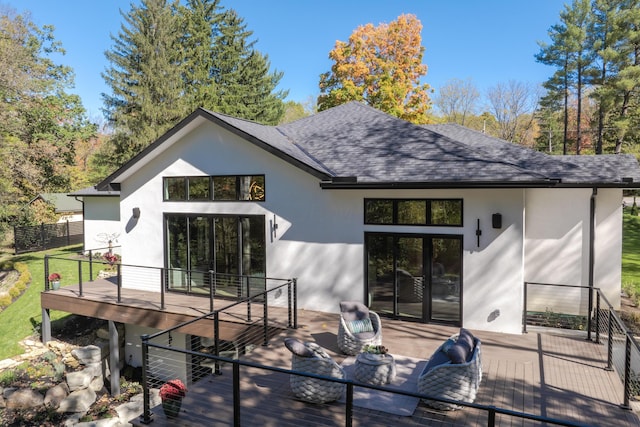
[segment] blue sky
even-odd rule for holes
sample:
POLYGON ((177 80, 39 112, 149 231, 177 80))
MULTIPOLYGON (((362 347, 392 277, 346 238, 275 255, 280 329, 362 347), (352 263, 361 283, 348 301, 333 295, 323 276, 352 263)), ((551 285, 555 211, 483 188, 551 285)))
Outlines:
MULTIPOLYGON (((303 102, 318 95, 319 74, 330 70, 332 64, 327 55, 337 40, 345 41, 359 25, 389 23, 405 12, 416 15, 423 25, 422 44, 426 49, 423 61, 428 67, 428 74, 422 79, 436 90, 452 78, 471 79, 483 94, 491 86, 511 80, 540 84, 554 72, 552 68, 535 62, 534 55, 539 49, 536 41, 548 41, 548 29, 559 21, 559 14, 565 4, 565 0, 485 0, 325 0, 321 2, 302 0, 221 0, 222 7, 235 9, 253 33, 257 49, 269 57, 272 69, 285 72, 278 89, 289 89, 288 100, 303 102)), ((75 93, 80 95, 90 118, 102 117, 102 93, 109 91, 100 74, 109 66, 103 54, 114 45, 109 34, 117 35, 123 21, 119 11, 130 11, 131 0, 0 0, 0 4, 14 8, 20 13, 30 10, 32 20, 39 26, 50 24, 55 26, 55 36, 68 53, 58 61, 72 67, 75 73, 75 93)))

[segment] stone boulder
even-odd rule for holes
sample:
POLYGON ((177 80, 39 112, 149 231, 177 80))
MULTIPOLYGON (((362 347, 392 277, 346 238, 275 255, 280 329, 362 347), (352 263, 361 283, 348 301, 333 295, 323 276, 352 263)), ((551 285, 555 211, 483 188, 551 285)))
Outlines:
POLYGON ((87 412, 96 400, 97 397, 96 392, 88 388, 83 389, 71 392, 66 398, 61 401, 57 411, 60 413, 65 412, 82 413, 87 412))
POLYGON ((38 392, 29 388, 21 388, 16 390, 5 396, 7 409, 28 409, 40 406, 44 404, 44 396, 38 392))

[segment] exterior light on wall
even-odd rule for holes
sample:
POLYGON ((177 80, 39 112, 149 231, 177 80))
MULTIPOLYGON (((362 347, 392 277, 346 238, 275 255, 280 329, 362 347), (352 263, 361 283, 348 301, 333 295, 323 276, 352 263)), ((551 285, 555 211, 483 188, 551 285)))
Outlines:
POLYGON ((140 208, 138 207, 134 207, 132 212, 133 218, 138 219, 140 216, 140 208))
POLYGON ((492 215, 492 225, 494 229, 501 229, 502 227, 502 216, 500 213, 496 213, 492 215))

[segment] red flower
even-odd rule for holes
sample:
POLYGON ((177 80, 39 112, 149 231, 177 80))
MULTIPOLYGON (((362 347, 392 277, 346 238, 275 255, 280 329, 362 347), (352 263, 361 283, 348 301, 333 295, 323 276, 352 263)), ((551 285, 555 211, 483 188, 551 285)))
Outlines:
POLYGON ((182 398, 186 395, 187 389, 183 382, 178 379, 174 379, 167 382, 161 386, 160 391, 160 396, 163 402, 168 399, 174 400, 182 398))
POLYGON ((118 261, 118 256, 115 254, 111 253, 107 253, 104 255, 104 259, 111 265, 118 261))
POLYGON ((52 273, 48 276, 48 280, 51 281, 57 281, 61 280, 61 275, 58 273, 52 273))

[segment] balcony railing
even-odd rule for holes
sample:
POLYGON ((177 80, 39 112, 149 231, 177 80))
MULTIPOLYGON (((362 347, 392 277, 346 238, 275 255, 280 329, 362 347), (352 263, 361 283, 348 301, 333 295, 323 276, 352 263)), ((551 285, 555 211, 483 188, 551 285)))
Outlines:
MULTIPOLYGON (((114 284, 113 295, 117 303, 123 303, 124 292, 129 289, 151 292, 157 296, 157 300, 148 302, 158 304, 161 310, 167 309, 167 292, 171 291, 177 294, 202 296, 209 298, 209 311, 214 312, 214 301, 219 298, 239 301, 251 296, 260 295, 265 291, 289 282, 292 280, 256 276, 229 274, 210 271, 152 267, 110 262, 107 253, 118 253, 118 247, 109 247, 103 251, 95 250, 80 254, 72 258, 66 257, 45 255, 44 264, 44 291, 52 290, 48 279, 51 272, 64 272, 63 283, 77 285, 78 297, 83 297, 93 282, 100 279, 108 280, 114 284)), ((296 308, 294 300, 294 314, 296 308)))
POLYGON ((200 382, 187 378, 189 394, 196 393, 191 399, 194 405, 181 414, 181 423, 192 425, 208 425, 219 424, 239 426, 253 423, 245 417, 250 416, 263 422, 267 419, 277 423, 278 416, 285 416, 282 421, 288 425, 295 419, 302 423, 315 419, 316 411, 326 409, 323 415, 332 419, 323 418, 325 425, 336 425, 344 420, 344 425, 350 427, 356 422, 360 424, 389 425, 388 414, 368 411, 362 412, 354 411, 354 386, 421 399, 428 399, 457 404, 465 408, 483 413, 488 427, 508 424, 569 426, 576 427, 582 424, 490 406, 449 400, 418 393, 362 383, 351 380, 322 376, 239 359, 238 353, 219 355, 179 347, 172 333, 182 326, 154 334, 142 336, 144 411, 139 420, 141 424, 152 424, 155 414, 151 407, 151 390, 160 388, 164 382, 176 378, 184 379, 186 374, 197 372, 204 366, 216 366, 223 363, 227 365, 223 375, 231 374, 231 378, 223 382, 221 377, 216 377, 209 370, 210 382, 205 379, 200 382), (288 385, 288 376, 294 375, 324 380, 345 385, 344 403, 312 404, 303 407, 278 400, 294 399, 286 393, 267 398, 267 404, 258 404, 242 395, 247 392, 242 379, 256 383, 275 374, 285 374, 284 380, 277 384, 277 380, 271 378, 270 383, 275 391, 283 383, 288 385), (286 414, 278 412, 286 406, 286 414), (361 414, 365 419, 358 418, 361 414))
POLYGON ((621 408, 631 409, 630 402, 631 397, 640 395, 640 347, 631 333, 600 289, 594 287, 525 282, 525 309, 523 315, 523 330, 527 332, 527 324, 586 331, 588 340, 593 340, 594 344, 607 346, 607 360, 602 361, 606 369, 615 371, 624 385, 621 408))

